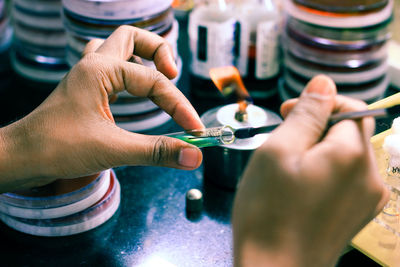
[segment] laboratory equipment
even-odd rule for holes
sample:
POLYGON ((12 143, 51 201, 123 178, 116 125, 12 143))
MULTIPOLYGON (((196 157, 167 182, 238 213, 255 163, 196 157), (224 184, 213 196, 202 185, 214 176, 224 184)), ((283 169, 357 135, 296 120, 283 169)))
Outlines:
MULTIPOLYGON (((207 147, 203 149, 204 159, 204 178, 216 184, 231 189, 235 189, 245 167, 251 154, 267 140, 269 133, 264 134, 259 134, 253 137, 243 139, 239 138, 235 138, 234 142, 214 147, 207 147)), ((242 128, 257 127, 279 124, 282 120, 278 115, 273 112, 255 105, 251 104, 247 107, 247 119, 242 121, 238 120, 236 114, 239 109, 239 104, 231 104, 229 105, 217 107, 208 111, 200 117, 206 127, 219 127, 225 125, 229 125, 234 129, 238 130, 242 128)))
POLYGON ((393 11, 393 0, 385 1, 338 1, 322 1, 318 5, 317 1, 297 0, 284 0, 285 6, 288 15, 282 39, 284 54, 284 74, 282 80, 279 84, 279 91, 282 101, 299 96, 311 78, 317 74, 325 74, 331 77, 337 85, 338 93, 362 100, 370 103, 381 99, 385 93, 390 81, 388 73, 388 47, 387 42, 391 36, 389 29, 393 11), (370 8, 378 4, 380 8, 370 8), (352 12, 353 8, 357 8, 358 12, 352 12))
POLYGON ((58 84, 68 71, 69 67, 65 60, 65 51, 67 43, 64 28, 61 17, 62 6, 61 5, 61 0, 50 1, 32 0, 17 0, 12 2, 12 10, 14 34, 13 46, 13 50, 11 54, 12 65, 15 71, 25 79, 39 83, 48 84, 48 86, 40 86, 40 88, 49 88, 54 89, 56 84, 58 84))
POLYGON ((0 220, 10 227, 21 232, 36 236, 65 236, 72 235, 88 231, 99 226, 104 223, 112 217, 118 209, 120 201, 120 186, 117 178, 115 174, 112 170, 107 170, 102 173, 82 178, 59 180, 45 186, 22 191, 0 194, 0 220))
POLYGON ((221 127, 216 127, 203 129, 186 131, 175 133, 168 134, 165 136, 176 138, 196 146, 201 148, 204 147, 208 147, 215 146, 232 144, 235 140, 234 129, 231 127, 226 125, 221 127))

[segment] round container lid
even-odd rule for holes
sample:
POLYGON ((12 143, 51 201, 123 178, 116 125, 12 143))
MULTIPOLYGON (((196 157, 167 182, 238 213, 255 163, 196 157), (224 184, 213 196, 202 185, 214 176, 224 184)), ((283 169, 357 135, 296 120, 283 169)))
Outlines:
POLYGON ((141 19, 154 15, 167 9, 171 6, 173 0, 138 0, 134 1, 130 0, 81 0, 63 0, 62 2, 65 9, 69 11, 86 17, 107 20, 118 20, 141 19))
POLYGON ((284 4, 287 11, 290 15, 302 21, 309 23, 327 27, 338 28, 357 28, 368 27, 374 25, 379 24, 388 19, 389 19, 392 14, 393 6, 393 0, 389 0, 389 2, 386 7, 379 11, 370 13, 366 13, 365 15, 354 15, 334 17, 325 16, 321 14, 311 13, 299 8, 299 7, 290 0, 285 0, 284 4))
POLYGON ((382 62, 378 62, 378 64, 372 64, 365 67, 355 68, 340 68, 330 67, 310 62, 297 58, 286 51, 284 59, 284 63, 285 67, 289 69, 293 72, 305 78, 311 79, 319 74, 323 73, 329 76, 338 84, 355 84, 366 83, 374 80, 379 78, 387 73, 388 67, 387 60, 383 60, 382 62))
POLYGON ((29 208, 18 207, 10 204, 6 202, 0 201, 0 212, 4 213, 7 215, 20 218, 31 219, 49 219, 63 217, 79 212, 93 205, 99 201, 103 197, 107 191, 109 187, 110 181, 110 170, 106 170, 103 174, 99 181, 98 185, 94 189, 88 196, 82 199, 77 198, 75 202, 65 205, 57 207, 49 208, 39 208, 35 207, 33 208, 29 207, 29 208))
POLYGON ((0 220, 12 228, 25 233, 38 236, 66 236, 81 233, 92 229, 104 223, 114 215, 118 208, 120 203, 120 185, 114 172, 112 172, 111 177, 110 184, 107 192, 98 202, 86 209, 74 214, 59 218, 38 220, 39 219, 25 219, 9 216, 3 213, 0 213, 0 220))
POLYGON ((293 0, 296 2, 307 7, 314 8, 320 10, 331 12, 341 12, 345 13, 354 12, 359 12, 372 11, 377 9, 382 8, 388 3, 388 0, 344 0, 340 1, 336 0, 293 0))

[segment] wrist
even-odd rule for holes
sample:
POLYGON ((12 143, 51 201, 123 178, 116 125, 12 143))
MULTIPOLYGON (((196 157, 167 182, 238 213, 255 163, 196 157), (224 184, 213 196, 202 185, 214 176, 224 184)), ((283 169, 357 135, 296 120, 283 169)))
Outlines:
POLYGON ((248 239, 239 245, 235 244, 235 256, 234 263, 235 267, 273 267, 277 266, 282 267, 301 267, 334 266, 341 253, 334 253, 333 248, 327 247, 323 248, 317 244, 313 244, 316 246, 308 246, 303 242, 299 242, 295 239, 288 242, 278 242, 275 244, 268 244, 266 243, 248 239))
POLYGON ((41 180, 44 180, 41 175, 40 159, 38 153, 34 154, 34 141, 27 130, 26 130, 22 121, 18 121, 0 129, 0 192, 5 192, 12 191, 23 188, 29 188, 41 183, 41 180))
POLYGON ((302 266, 293 252, 289 249, 282 248, 278 249, 273 249, 262 246, 253 241, 246 241, 242 246, 235 254, 235 267, 273 267, 277 266, 284 267, 295 267, 302 266))

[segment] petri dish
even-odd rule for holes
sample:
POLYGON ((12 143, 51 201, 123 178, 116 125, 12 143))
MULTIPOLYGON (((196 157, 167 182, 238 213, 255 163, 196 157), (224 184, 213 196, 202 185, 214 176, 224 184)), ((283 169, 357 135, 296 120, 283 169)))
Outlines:
POLYGON ((174 19, 172 9, 168 9, 159 14, 157 14, 149 18, 143 20, 135 21, 106 21, 106 23, 102 21, 90 20, 80 17, 70 13, 64 12, 63 15, 64 24, 68 31, 74 32, 79 35, 88 36, 93 36, 105 38, 109 36, 113 31, 121 25, 129 25, 148 30, 158 34, 161 34, 167 31, 171 28, 174 19))
POLYGON ((285 68, 299 76, 303 78, 308 80, 322 73, 330 77, 338 84, 358 84, 367 83, 377 79, 381 77, 387 73, 388 69, 388 64, 387 60, 379 61, 376 63, 368 65, 358 68, 342 68, 330 67, 306 61, 295 57, 289 53, 285 54, 284 62, 285 68))
POLYGON ((42 187, 34 188, 27 190, 0 194, 0 201, 6 204, 18 207, 27 208, 53 208, 67 205, 86 198, 91 194, 98 189, 101 184, 102 179, 106 176, 106 172, 102 172, 102 173, 75 179, 61 179, 42 187))
POLYGON ((48 48, 61 49, 65 49, 67 42, 64 30, 50 30, 38 29, 27 26, 16 21, 13 25, 14 29, 14 33, 16 37, 22 42, 24 42, 26 46, 33 46, 31 45, 38 46, 48 48))
POLYGON ((68 11, 84 17, 92 18, 100 20, 130 20, 134 19, 141 20, 147 17, 161 12, 167 9, 171 6, 173 0, 134 0, 136 1, 128 0, 63 0, 62 2, 64 9, 68 11))
POLYGON ((320 48, 316 46, 302 43, 284 34, 283 39, 283 45, 285 50, 288 51, 296 57, 308 61, 326 66, 339 67, 357 68, 377 62, 386 59, 388 48, 386 43, 378 44, 365 49, 345 51, 347 50, 340 51, 320 48))
POLYGON ((391 19, 385 21, 377 25, 370 27, 353 29, 341 28, 335 28, 323 27, 303 22, 292 17, 289 17, 287 21, 286 30, 288 35, 292 38, 304 43, 311 44, 324 48, 336 50, 357 50, 362 49, 382 43, 390 39, 391 35, 388 27, 391 21, 391 19))
MULTIPOLYGON (((93 205, 99 201, 106 193, 109 187, 111 178, 110 174, 110 170, 104 171, 102 177, 99 182, 99 185, 95 187, 91 194, 84 198, 70 204, 64 205, 59 207, 47 208, 27 208, 17 207, 0 201, 0 212, 10 216, 28 219, 49 219, 63 217, 79 212, 93 205)), ((58 187, 62 186, 59 183, 57 186, 58 187)))
POLYGON ((56 15, 47 16, 41 13, 33 13, 26 10, 20 8, 14 4, 12 8, 12 13, 14 21, 18 21, 18 22, 31 27, 34 28, 46 30, 52 29, 53 30, 58 30, 62 31, 64 29, 63 24, 61 18, 61 14, 60 10, 56 15))
POLYGON ((61 1, 36 0, 13 0, 14 5, 21 9, 25 10, 31 13, 39 13, 45 15, 54 15, 58 14, 59 17, 60 13, 60 12, 62 8, 61 5, 61 1))
POLYGON ((111 172, 111 178, 109 187, 106 193, 98 202, 86 209, 75 214, 59 218, 49 219, 26 219, 9 216, 2 213, 0 213, 0 218, 5 224, 14 229, 21 232, 37 236, 67 236, 85 232, 94 228, 95 228, 104 223, 114 215, 118 208, 120 203, 120 185, 114 172, 111 172))
POLYGON ((384 8, 388 4, 388 0, 350 0, 352 1, 344 0, 294 0, 294 2, 312 8, 325 11, 331 12, 350 13, 365 12, 378 10, 384 8))
POLYGON ((308 23, 322 26, 326 27, 337 28, 361 28, 368 27, 379 24, 387 20, 392 16, 393 10, 393 6, 394 0, 389 0, 387 4, 381 9, 373 12, 346 14, 329 13, 325 12, 319 12, 318 10, 308 9, 303 8, 290 0, 284 0, 284 4, 287 12, 291 16, 297 19, 308 23))
MULTIPOLYGON (((386 75, 373 86, 357 90, 349 91, 341 91, 338 86, 338 91, 341 95, 349 97, 354 98, 370 103, 374 102, 378 100, 382 99, 386 91, 389 86, 390 78, 386 75)), ((279 90, 282 99, 285 100, 292 98, 298 97, 304 88, 305 88, 306 84, 286 77, 283 79, 284 83, 280 85, 279 90)))

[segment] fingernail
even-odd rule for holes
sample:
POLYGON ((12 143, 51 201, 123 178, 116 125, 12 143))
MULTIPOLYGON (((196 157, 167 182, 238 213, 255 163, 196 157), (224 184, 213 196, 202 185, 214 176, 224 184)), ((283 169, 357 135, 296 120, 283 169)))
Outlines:
POLYGON ((304 94, 308 95, 321 96, 329 96, 333 95, 336 91, 336 87, 333 81, 328 77, 323 75, 319 75, 311 80, 308 84, 304 92, 304 94))
POLYGON ((192 168, 196 167, 199 161, 199 153, 198 149, 194 148, 183 148, 180 152, 178 161, 179 165, 183 166, 184 167, 192 168))

